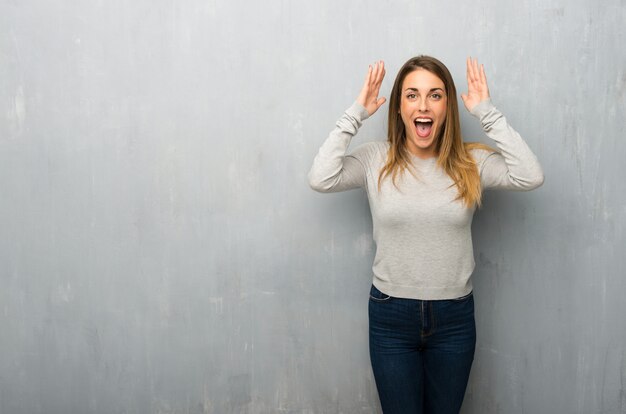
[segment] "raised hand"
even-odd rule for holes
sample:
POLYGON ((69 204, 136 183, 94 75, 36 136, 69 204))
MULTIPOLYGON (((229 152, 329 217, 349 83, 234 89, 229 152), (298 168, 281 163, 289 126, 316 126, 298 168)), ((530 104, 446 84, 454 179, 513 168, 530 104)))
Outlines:
POLYGON ((468 90, 467 94, 461 94, 461 97, 467 110, 471 112, 474 107, 480 102, 490 97, 483 65, 481 64, 479 68, 476 58, 472 61, 471 57, 467 57, 467 74, 468 90))
POLYGON ((382 97, 378 97, 379 90, 385 75, 384 62, 381 60, 372 65, 370 65, 365 80, 364 84, 357 99, 357 102, 364 106, 370 116, 376 112, 386 101, 386 98, 382 97))

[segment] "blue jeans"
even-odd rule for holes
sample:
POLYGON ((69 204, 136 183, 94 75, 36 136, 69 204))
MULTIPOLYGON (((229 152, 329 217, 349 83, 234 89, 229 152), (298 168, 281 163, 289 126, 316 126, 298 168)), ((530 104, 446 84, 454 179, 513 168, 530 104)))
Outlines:
POLYGON ((369 318, 369 342, 371 363, 382 408, 384 414, 449 414, 458 414, 463 400, 474 355, 476 338, 473 294, 450 300, 418 300, 392 297, 383 293, 372 284, 368 308, 369 318))

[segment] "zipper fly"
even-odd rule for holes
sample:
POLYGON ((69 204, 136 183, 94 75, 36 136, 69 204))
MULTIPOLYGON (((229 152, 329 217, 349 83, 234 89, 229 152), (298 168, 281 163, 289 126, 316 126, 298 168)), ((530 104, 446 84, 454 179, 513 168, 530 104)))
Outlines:
POLYGON ((426 303, 426 301, 421 301, 421 310, 422 324, 422 328, 421 332, 423 336, 429 335, 431 330, 431 317, 432 317, 431 313, 432 309, 429 303, 426 303))

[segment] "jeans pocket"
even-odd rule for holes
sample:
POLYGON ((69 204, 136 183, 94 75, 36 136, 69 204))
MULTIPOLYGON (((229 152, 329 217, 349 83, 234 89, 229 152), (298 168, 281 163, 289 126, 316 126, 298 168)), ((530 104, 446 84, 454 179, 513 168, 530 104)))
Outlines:
POLYGON ((370 300, 377 302, 385 302, 391 299, 392 297, 384 293, 379 290, 372 284, 370 291, 369 298, 370 296, 370 300))

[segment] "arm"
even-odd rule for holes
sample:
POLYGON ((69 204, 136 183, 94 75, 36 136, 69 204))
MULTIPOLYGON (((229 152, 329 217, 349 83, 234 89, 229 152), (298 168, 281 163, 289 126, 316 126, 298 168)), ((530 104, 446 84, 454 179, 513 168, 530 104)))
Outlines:
POLYGON ((505 189, 519 191, 529 191, 542 185, 544 180, 542 168, 537 158, 523 139, 509 124, 501 112, 487 99, 475 106, 471 113, 480 120, 483 129, 487 135, 494 140, 501 153, 492 153, 486 157, 481 166, 481 182, 484 188, 505 189))
POLYGON ((363 121, 377 111, 380 106, 387 100, 383 97, 377 97, 385 74, 384 63, 380 61, 370 66, 360 93, 356 101, 336 123, 336 127, 330 134, 318 152, 308 176, 310 186, 315 190, 321 192, 336 192, 365 186, 366 180, 366 170, 361 157, 363 146, 352 154, 346 156, 345 154, 352 138, 357 132, 363 121))
POLYGON ((506 119, 491 102, 483 65, 479 69, 476 59, 467 58, 467 68, 468 93, 461 95, 467 110, 481 121, 482 126, 486 134, 495 141, 501 153, 492 153, 482 162, 480 170, 482 188, 492 188, 525 191, 531 190, 542 185, 544 178, 543 172, 536 156, 517 132, 507 123, 506 119))
POLYGON ((337 121, 336 126, 318 151, 308 176, 310 187, 319 192, 337 192, 365 186, 366 180, 366 170, 357 154, 346 155, 346 151, 353 137, 369 114, 361 104, 354 102, 352 106, 346 110, 342 117, 337 121))

